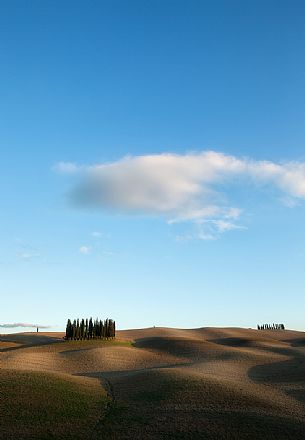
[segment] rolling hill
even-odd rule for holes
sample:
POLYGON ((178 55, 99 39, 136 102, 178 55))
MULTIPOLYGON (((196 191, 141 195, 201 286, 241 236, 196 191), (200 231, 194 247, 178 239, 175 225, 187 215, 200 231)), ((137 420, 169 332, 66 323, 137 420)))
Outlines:
POLYGON ((116 341, 64 341, 61 333, 28 333, 0 336, 0 438, 11 439, 216 439, 305 439, 305 333, 294 331, 261 331, 237 328, 208 328, 192 329, 148 328, 144 329, 118 331, 116 341))

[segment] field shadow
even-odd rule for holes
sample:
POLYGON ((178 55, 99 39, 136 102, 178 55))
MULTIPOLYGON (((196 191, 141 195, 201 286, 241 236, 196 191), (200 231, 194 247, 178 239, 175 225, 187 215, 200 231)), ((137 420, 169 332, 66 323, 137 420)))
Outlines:
POLYGON ((305 384, 305 356, 300 356, 288 360, 254 366, 249 369, 248 373, 248 377, 255 382, 262 382, 276 384, 303 383, 305 384))
POLYGON ((236 348, 251 348, 260 350, 273 355, 285 356, 285 359, 274 362, 271 361, 267 363, 252 366, 247 373, 250 380, 256 383, 262 383, 278 387, 287 395, 297 400, 302 403, 305 403, 305 354, 297 348, 305 346, 305 339, 301 338, 289 340, 284 338, 279 342, 285 344, 285 346, 277 346, 278 339, 274 341, 274 346, 271 338, 270 342, 266 339, 259 340, 237 337, 239 338, 221 338, 208 341, 225 346, 236 348))
MULTIPOLYGON (((268 364, 255 365, 248 370, 248 376, 254 383, 264 383, 278 387, 288 396, 293 398, 301 403, 305 404, 305 355, 299 351, 292 348, 282 349, 277 349, 274 347, 269 350, 289 357, 289 359, 276 362, 266 363, 268 364)), ((291 347, 299 347, 298 339, 293 341, 288 341, 291 343, 291 347)))
POLYGON ((286 394, 301 402, 305 404, 305 387, 304 385, 303 389, 291 389, 286 391, 286 394))
POLYGON ((0 342, 18 344, 17 346, 7 347, 0 348, 0 352, 7 352, 21 349, 26 348, 57 343, 64 342, 63 339, 51 336, 41 335, 37 336, 20 334, 21 335, 0 335, 0 342))
POLYGON ((290 343, 292 347, 305 347, 305 338, 298 338, 296 339, 290 340, 289 343, 290 343))
MULTIPOLYGON (((112 400, 107 412, 97 428, 95 438, 105 438, 130 439, 190 439, 223 440, 245 439, 252 440, 264 439, 285 440, 289 439, 300 440, 305 438, 305 427, 302 421, 265 409, 243 406, 241 401, 239 406, 222 407, 217 401, 213 406, 206 404, 205 393, 197 394, 198 387, 188 381, 175 383, 170 377, 159 375, 160 371, 156 371, 156 375, 150 375, 148 369, 141 370, 86 373, 86 376, 98 378, 112 400), (190 401, 189 394, 191 388, 194 392, 195 399, 190 401), (144 373, 137 377, 131 377, 140 373, 144 373), (102 433, 106 437, 101 437, 102 433)), ((210 394, 209 399, 214 399, 214 394, 210 394)))
POLYGON ((274 354, 290 357, 293 356, 297 357, 300 356, 304 356, 300 352, 293 349, 301 346, 294 344, 294 341, 284 341, 259 339, 237 338, 227 338, 213 339, 208 341, 218 345, 235 348, 250 348, 257 349, 274 354), (284 346, 279 345, 281 344, 285 344, 284 346))
POLYGON ((247 338, 235 337, 230 337, 228 338, 210 339, 207 341, 218 345, 233 347, 253 347, 256 341, 247 338))
MULTIPOLYGON (((215 351, 209 342, 204 340, 194 340, 185 338, 169 337, 154 337, 148 338, 136 339, 132 346, 137 348, 144 349, 149 351, 161 353, 190 360, 191 361, 205 360, 209 357, 208 354, 215 351)), ((223 355, 225 360, 230 357, 228 353, 217 353, 221 356, 223 355)))

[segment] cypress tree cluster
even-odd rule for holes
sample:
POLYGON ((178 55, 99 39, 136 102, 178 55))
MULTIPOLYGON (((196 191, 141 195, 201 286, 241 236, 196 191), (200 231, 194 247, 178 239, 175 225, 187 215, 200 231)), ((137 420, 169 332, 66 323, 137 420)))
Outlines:
POLYGON ((257 325, 257 329, 260 330, 285 330, 285 328, 284 324, 274 324, 274 322, 271 326, 271 324, 267 324, 257 325))
POLYGON ((70 340, 78 340, 101 339, 109 339, 115 337, 115 321, 111 319, 107 319, 103 321, 97 318, 94 322, 91 317, 90 319, 74 319, 73 322, 69 319, 68 319, 66 327, 66 334, 65 339, 70 340))

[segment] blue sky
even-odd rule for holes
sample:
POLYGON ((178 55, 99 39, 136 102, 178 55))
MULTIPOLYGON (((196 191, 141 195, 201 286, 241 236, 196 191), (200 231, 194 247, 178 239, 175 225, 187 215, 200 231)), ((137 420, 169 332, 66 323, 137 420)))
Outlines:
POLYGON ((56 331, 63 328, 68 317, 96 316, 116 318, 119 328, 158 326, 192 327, 207 326, 254 326, 259 322, 283 322, 290 328, 305 329, 304 269, 305 265, 305 81, 305 5, 303 1, 93 1, 9 1, 1 3, 0 26, 0 121, 1 169, 0 178, 1 216, 0 283, 1 301, 0 324, 20 322, 49 325, 56 331))

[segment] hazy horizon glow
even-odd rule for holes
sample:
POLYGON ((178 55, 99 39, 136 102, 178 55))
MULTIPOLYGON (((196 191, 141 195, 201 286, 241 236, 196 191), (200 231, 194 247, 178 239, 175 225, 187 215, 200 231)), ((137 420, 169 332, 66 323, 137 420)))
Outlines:
POLYGON ((240 1, 157 1, 148 5, 139 0, 89 3, 67 0, 59 5, 48 0, 27 5, 13 1, 4 1, 0 22, 2 67, 0 72, 1 218, 0 278, 1 282, 0 333, 37 322, 56 331, 63 330, 67 318, 89 316, 116 319, 119 329, 156 326, 179 327, 235 326, 252 327, 261 322, 282 322, 289 328, 304 329, 305 205, 305 27, 305 4, 300 0, 291 3, 272 0, 247 3, 240 1))

